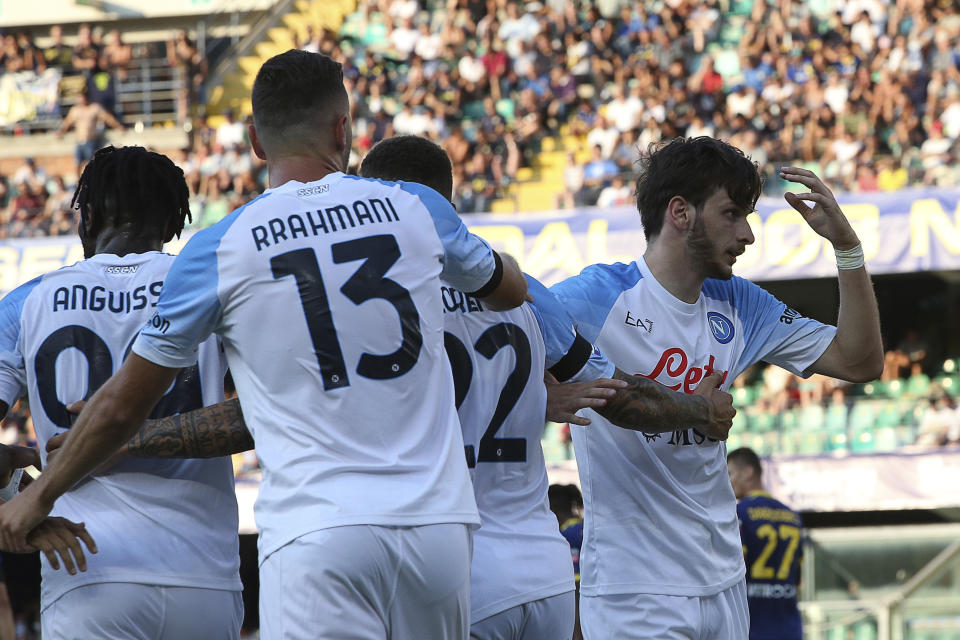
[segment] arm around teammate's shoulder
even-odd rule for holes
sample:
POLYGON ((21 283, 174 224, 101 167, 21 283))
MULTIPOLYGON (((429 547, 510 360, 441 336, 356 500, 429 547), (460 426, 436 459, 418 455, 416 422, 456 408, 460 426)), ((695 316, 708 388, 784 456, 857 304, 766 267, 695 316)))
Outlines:
POLYGON ((528 283, 516 260, 509 254, 501 254, 494 252, 497 268, 491 279, 483 289, 472 294, 483 301, 486 306, 495 311, 503 311, 519 307, 528 297, 528 283))

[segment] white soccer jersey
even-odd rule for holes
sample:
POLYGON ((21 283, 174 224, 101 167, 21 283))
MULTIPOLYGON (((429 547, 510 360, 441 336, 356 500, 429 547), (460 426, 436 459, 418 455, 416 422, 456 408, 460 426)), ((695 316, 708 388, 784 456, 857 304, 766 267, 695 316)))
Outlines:
MULTIPOLYGON (((42 601, 47 606, 68 590, 91 583, 128 582, 168 586, 240 590, 238 548, 238 516, 230 458, 195 460, 130 458, 103 474, 87 478, 56 501, 52 514, 85 523, 100 551, 87 556, 88 571, 72 576, 43 562, 42 601)), ((37 278, 12 291, 0 304, 0 398, 11 406, 22 395, 27 393, 43 462, 47 440, 72 426, 72 418, 65 405, 91 396, 120 366, 141 327, 150 319, 174 256, 157 252, 121 256, 102 254, 37 278)), ((151 415, 158 418, 223 401, 224 362, 215 339, 201 345, 198 367, 185 368, 151 415)))
POLYGON ((255 510, 262 559, 281 546, 306 533, 330 527, 363 524, 394 526, 479 522, 469 480, 454 403, 453 381, 443 346, 443 308, 440 276, 463 290, 476 291, 487 285, 497 269, 495 255, 481 239, 468 233, 449 203, 433 190, 414 183, 390 183, 333 173, 315 182, 282 184, 193 237, 178 257, 166 281, 154 321, 141 334, 133 348, 140 356, 167 367, 189 366, 195 361, 196 344, 214 331, 221 336, 247 424, 255 441, 264 476, 255 510))
POLYGON ((544 429, 546 394, 543 377, 546 366, 560 380, 590 380, 611 375, 614 367, 573 331, 572 321, 550 292, 528 276, 529 290, 534 302, 506 312, 490 311, 479 301, 452 288, 442 287, 446 346, 453 370, 457 406, 482 526, 475 532, 471 576, 471 622, 477 622, 514 606, 571 591, 575 587, 569 545, 559 532, 557 519, 550 510, 547 495, 549 485, 540 440, 544 429))
MULTIPOLYGON (((736 515, 736 502, 727 474, 725 445, 680 424, 675 432, 649 435, 616 428, 592 412, 590 427, 572 427, 586 510, 581 561, 581 591, 586 595, 641 593, 684 596, 714 595, 743 579, 744 565, 736 515)), ((835 334, 835 328, 801 316, 757 286, 743 279, 706 280, 696 304, 682 302, 659 285, 642 259, 630 264, 594 265, 551 289, 565 303, 582 335, 593 342, 622 370, 653 379, 674 390, 691 393, 709 370, 724 372, 723 389, 728 389, 734 379, 751 364, 763 360, 801 375, 825 350, 835 334)))

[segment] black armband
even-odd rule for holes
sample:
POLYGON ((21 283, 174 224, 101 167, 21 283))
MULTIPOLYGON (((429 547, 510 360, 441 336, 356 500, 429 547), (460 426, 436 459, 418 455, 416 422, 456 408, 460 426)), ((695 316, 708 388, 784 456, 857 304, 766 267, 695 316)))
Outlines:
POLYGON ((500 284, 503 277, 503 264, 500 255, 495 251, 493 251, 495 266, 493 273, 485 285, 479 289, 473 292, 467 292, 468 295, 477 298, 483 298, 488 296, 493 293, 500 284))
POLYGON ((578 373, 589 360, 593 350, 591 343, 577 333, 574 342, 564 357, 547 370, 560 382, 564 382, 568 380, 578 373))

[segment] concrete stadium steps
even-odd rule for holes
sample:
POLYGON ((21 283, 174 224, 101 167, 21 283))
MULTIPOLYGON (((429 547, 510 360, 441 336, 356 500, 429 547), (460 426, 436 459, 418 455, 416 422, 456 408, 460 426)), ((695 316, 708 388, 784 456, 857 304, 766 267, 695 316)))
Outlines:
POLYGON ((265 39, 254 46, 253 54, 239 58, 237 70, 225 76, 221 84, 210 89, 210 97, 207 104, 207 114, 218 114, 227 109, 233 109, 241 118, 251 113, 250 92, 257 73, 263 62, 273 56, 293 48, 296 40, 303 42, 307 34, 307 27, 311 26, 318 31, 327 30, 338 32, 345 18, 356 10, 357 0, 296 0, 293 10, 279 18, 278 25, 267 30, 265 39))
POLYGON ((566 154, 573 149, 570 145, 577 140, 575 136, 566 136, 558 139, 546 138, 543 142, 543 150, 535 159, 532 167, 525 167, 518 170, 517 179, 507 190, 505 196, 491 203, 491 212, 496 213, 528 212, 551 210, 557 208, 557 197, 564 192, 563 174, 567 164, 566 154))

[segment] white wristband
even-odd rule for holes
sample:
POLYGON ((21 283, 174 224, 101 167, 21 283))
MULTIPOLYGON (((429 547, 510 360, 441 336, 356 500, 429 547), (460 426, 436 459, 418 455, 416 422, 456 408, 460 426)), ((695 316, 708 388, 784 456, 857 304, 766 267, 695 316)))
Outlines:
POLYGON ((861 243, 855 247, 845 250, 839 250, 835 249, 835 254, 837 261, 837 266, 839 270, 853 270, 861 268, 865 265, 863 248, 861 243))

